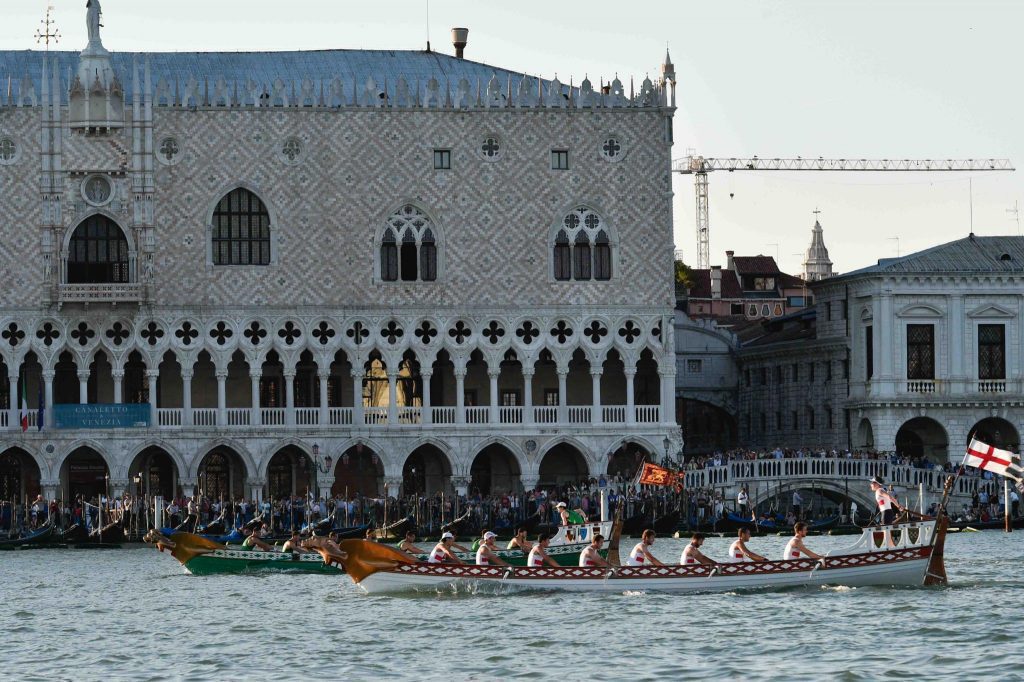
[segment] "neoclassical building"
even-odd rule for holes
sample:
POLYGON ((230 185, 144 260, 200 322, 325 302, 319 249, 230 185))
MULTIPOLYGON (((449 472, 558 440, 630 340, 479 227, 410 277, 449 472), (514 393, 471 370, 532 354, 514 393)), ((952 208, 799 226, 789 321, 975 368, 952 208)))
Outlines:
POLYGON ((817 336, 820 342, 840 341, 849 359, 849 394, 846 405, 850 443, 855 447, 868 447, 957 463, 972 435, 992 444, 1019 449, 1024 412, 1024 237, 985 237, 972 235, 899 258, 881 259, 876 265, 822 280, 814 285, 817 310, 817 336))
POLYGON ((0 495, 92 496, 105 490, 257 497, 310 491, 370 494, 529 488, 604 473, 616 453, 678 451, 681 445, 674 409, 675 374, 670 173, 675 78, 667 54, 660 81, 559 84, 436 52, 343 50, 269 53, 110 53, 101 44, 97 1, 88 16, 89 44, 83 52, 0 51, 0 67, 14 84, 0 99, 0 257, 7 285, 0 290, 0 360, 7 377, 0 443, 0 495))

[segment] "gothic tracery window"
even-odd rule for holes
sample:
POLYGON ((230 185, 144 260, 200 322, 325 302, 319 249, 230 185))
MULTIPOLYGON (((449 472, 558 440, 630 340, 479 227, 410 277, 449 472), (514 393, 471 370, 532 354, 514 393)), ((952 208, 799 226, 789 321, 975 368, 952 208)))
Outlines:
POLYGON ((558 226, 553 243, 553 274, 555 279, 560 281, 577 280, 575 281, 608 280, 612 278, 612 242, 609 229, 604 221, 597 213, 586 207, 580 206, 565 216, 558 226))
POLYGON ((427 215, 414 205, 405 204, 388 219, 380 243, 380 276, 383 281, 435 281, 437 277, 438 248, 437 247, 436 228, 427 215))
POLYGON ((238 188, 231 191, 220 200, 213 214, 212 229, 212 244, 213 264, 218 265, 269 265, 271 260, 270 219, 268 211, 262 200, 248 189, 238 188))

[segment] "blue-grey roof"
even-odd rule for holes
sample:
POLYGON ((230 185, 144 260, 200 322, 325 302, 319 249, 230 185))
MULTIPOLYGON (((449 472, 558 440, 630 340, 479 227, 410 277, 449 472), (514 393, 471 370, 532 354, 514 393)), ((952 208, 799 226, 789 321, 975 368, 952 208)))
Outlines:
MULTIPOLYGON (((477 81, 483 89, 494 74, 505 92, 510 75, 515 89, 524 74, 437 52, 405 50, 338 50, 264 52, 173 52, 151 53, 111 52, 114 69, 130 99, 133 63, 137 61, 141 72, 145 59, 149 59, 153 86, 162 77, 173 85, 177 81, 184 85, 191 77, 200 82, 209 79, 211 84, 221 78, 230 83, 243 84, 251 80, 267 85, 279 78, 289 86, 308 78, 318 85, 340 77, 349 91, 354 82, 361 88, 371 76, 381 89, 386 81, 390 92, 399 78, 403 76, 414 91, 418 80, 422 87, 430 77, 436 78, 443 88, 447 79, 453 90, 461 78, 468 78, 475 96, 477 81)), ((5 81, 10 77, 16 94, 21 80, 28 75, 38 89, 42 70, 43 53, 35 50, 0 50, 0 77, 5 81)), ((68 74, 77 72, 79 53, 72 51, 51 51, 49 57, 58 60, 63 92, 68 90, 68 74)))
POLYGON ((1024 273, 1024 236, 976 236, 973 235, 898 258, 880 259, 877 264, 849 272, 820 282, 826 284, 836 280, 866 275, 948 273, 1005 273, 1019 274, 1024 273))

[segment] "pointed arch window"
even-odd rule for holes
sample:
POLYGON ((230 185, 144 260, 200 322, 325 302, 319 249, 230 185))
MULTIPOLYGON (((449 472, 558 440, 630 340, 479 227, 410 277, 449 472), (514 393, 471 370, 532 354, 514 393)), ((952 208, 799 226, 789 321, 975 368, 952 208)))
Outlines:
POLYGON ((67 262, 67 284, 126 283, 130 282, 129 253, 129 245, 120 227, 110 219, 102 215, 92 215, 75 228, 68 245, 67 262))
POLYGON ((569 281, 611 280, 613 268, 613 239, 609 228, 601 216, 587 207, 579 206, 566 215, 556 227, 555 237, 552 244, 552 262, 554 278, 559 281, 569 281))
POLYGON ((381 265, 381 278, 385 281, 396 281, 398 278, 398 252, 394 232, 389 228, 385 230, 382 240, 380 261, 381 265))
POLYGON ((571 280, 571 264, 570 255, 571 251, 568 238, 564 230, 559 230, 555 240, 554 253, 554 276, 556 280, 563 281, 571 280))
POLYGON ((436 281, 438 274, 438 242, 436 234, 437 228, 426 214, 414 205, 406 204, 388 218, 380 243, 380 276, 382 281, 395 282, 436 281))
POLYGON ((271 261, 270 220, 269 213, 263 201, 252 192, 244 188, 236 188, 224 196, 217 205, 214 211, 212 223, 212 252, 214 265, 269 265, 271 261))

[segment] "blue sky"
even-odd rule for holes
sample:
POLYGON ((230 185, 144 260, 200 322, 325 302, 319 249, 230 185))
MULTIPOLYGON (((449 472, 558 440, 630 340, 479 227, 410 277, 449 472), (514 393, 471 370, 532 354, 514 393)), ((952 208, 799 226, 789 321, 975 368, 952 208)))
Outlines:
MULTIPOLYGON (((692 148, 707 156, 906 158, 1007 157, 1024 166, 1023 94, 1016 74, 1023 60, 1019 29, 1024 23, 1024 3, 1007 0, 908 1, 634 0, 628 2, 441 0, 425 0, 292 0, 283 3, 266 0, 104 0, 104 43, 110 50, 259 50, 318 48, 423 48, 429 33, 434 49, 451 51, 449 28, 464 25, 470 29, 467 58, 543 76, 570 79, 656 75, 667 43, 677 70, 676 158, 692 148)), ((841 272, 968 234, 972 217, 969 184, 973 183, 973 229, 978 234, 1018 234, 1017 224, 1008 209, 1024 199, 1024 171, 1006 174, 740 173, 711 175, 711 261, 723 264, 725 249, 778 256, 783 269, 798 272, 817 206, 835 268, 841 272)), ((31 48, 45 0, 2 0, 5 20, 0 23, 0 49, 31 48)), ((675 241, 687 261, 695 261, 693 178, 675 176, 675 241)), ((53 0, 63 49, 79 49, 86 44, 84 0, 53 0)))

